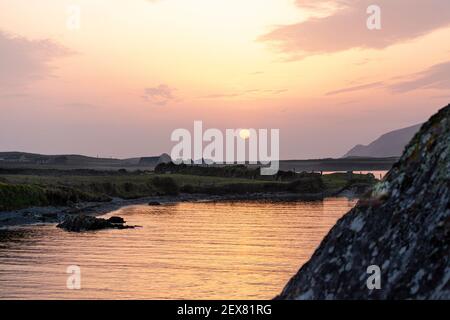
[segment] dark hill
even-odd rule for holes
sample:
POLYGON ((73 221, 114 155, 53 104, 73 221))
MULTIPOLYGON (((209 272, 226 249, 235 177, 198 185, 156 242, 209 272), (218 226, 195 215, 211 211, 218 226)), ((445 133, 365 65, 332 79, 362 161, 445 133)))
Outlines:
POLYGON ((359 144, 354 147, 344 155, 344 158, 355 157, 397 157, 401 155, 406 145, 419 130, 421 126, 421 124, 389 132, 383 135, 368 145, 363 145, 359 144))
POLYGON ((158 163, 170 161, 170 156, 163 154, 160 156, 124 159, 106 158, 99 158, 73 154, 61 155, 48 155, 20 152, 0 152, 0 167, 5 168, 46 168, 69 169, 89 169, 116 170, 121 168, 134 169, 153 169, 158 163))

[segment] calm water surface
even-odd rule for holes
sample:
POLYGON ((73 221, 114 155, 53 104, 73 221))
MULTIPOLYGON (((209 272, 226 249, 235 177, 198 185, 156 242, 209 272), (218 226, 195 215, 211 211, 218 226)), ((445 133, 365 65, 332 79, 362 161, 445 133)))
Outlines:
POLYGON ((341 216, 356 204, 344 198, 328 198, 323 201, 276 203, 246 202, 202 203, 184 203, 154 207, 148 206, 132 206, 123 208, 107 215, 119 215, 125 218, 129 224, 143 226, 139 229, 117 230, 107 230, 77 234, 63 231, 53 225, 30 226, 0 231, 0 298, 74 299, 78 298, 123 299, 135 298, 150 299, 270 299, 280 292, 287 281, 310 256, 328 231, 341 216), (81 290, 70 290, 66 288, 66 267, 77 264, 81 269, 81 290))

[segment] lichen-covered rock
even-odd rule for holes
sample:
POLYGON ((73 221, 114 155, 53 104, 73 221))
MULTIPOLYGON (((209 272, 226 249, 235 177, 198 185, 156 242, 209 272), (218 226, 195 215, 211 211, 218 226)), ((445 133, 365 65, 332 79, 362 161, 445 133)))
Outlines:
POLYGON ((405 149, 401 158, 393 167, 383 181, 374 188, 369 197, 360 200, 354 209, 341 218, 324 239, 311 258, 289 282, 277 298, 282 299, 450 299, 450 267, 449 262, 450 246, 450 104, 431 118, 420 130, 405 149), (373 286, 376 273, 373 266, 380 271, 379 286, 373 286))

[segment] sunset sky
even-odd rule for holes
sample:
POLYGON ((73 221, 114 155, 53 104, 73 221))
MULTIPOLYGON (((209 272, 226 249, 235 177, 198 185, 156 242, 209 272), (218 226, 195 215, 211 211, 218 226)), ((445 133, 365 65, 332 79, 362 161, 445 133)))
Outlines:
POLYGON ((76 153, 94 156, 128 157, 160 154, 171 150, 170 133, 177 128, 192 129, 194 120, 202 120, 205 128, 280 128, 281 159, 339 157, 356 144, 366 144, 385 132, 422 122, 450 101, 450 1, 446 0, 181 0, 38 0, 0 0, 0 151, 22 151, 51 154, 76 153), (366 27, 367 7, 375 3, 381 7, 381 30, 370 30, 366 27), (67 8, 77 4, 81 10, 80 29, 69 28, 67 24, 72 12, 67 8))

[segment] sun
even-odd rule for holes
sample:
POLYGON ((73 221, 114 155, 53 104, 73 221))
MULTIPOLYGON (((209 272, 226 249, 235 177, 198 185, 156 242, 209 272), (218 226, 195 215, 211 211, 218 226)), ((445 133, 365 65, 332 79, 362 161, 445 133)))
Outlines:
POLYGON ((245 140, 249 138, 250 136, 250 130, 246 129, 241 129, 239 132, 239 137, 240 135, 241 139, 245 140))

